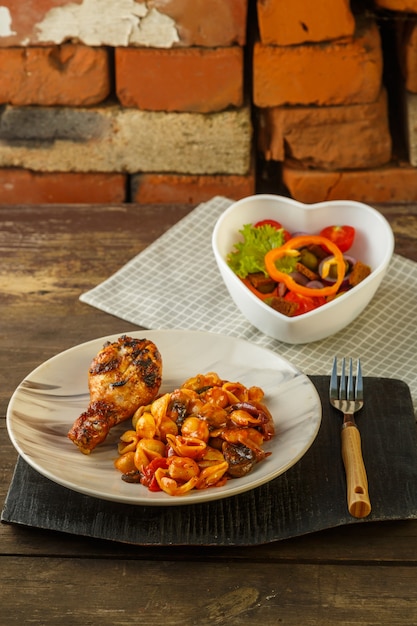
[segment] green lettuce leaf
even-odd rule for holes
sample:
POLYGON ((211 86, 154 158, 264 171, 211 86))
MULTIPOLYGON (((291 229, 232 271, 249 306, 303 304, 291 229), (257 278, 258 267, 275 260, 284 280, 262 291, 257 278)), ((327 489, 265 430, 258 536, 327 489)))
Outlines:
POLYGON ((264 260, 266 253, 273 249, 281 246, 284 242, 284 236, 283 229, 277 229, 269 225, 264 225, 259 227, 255 227, 251 224, 247 224, 238 232, 243 236, 243 240, 235 244, 234 248, 227 258, 227 262, 231 269, 241 278, 245 278, 249 273, 262 272, 267 276, 264 260))

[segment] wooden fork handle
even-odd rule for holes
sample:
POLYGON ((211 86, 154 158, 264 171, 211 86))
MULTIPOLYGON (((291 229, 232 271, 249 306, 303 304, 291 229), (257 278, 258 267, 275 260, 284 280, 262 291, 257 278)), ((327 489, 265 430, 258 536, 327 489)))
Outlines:
POLYGON ((368 516, 371 510, 371 506, 368 491, 368 484, 367 477, 362 455, 361 444, 361 439, 359 431, 355 424, 351 423, 346 423, 341 431, 342 451, 342 456, 345 468, 347 485, 347 500, 349 513, 354 517, 361 518, 368 516))

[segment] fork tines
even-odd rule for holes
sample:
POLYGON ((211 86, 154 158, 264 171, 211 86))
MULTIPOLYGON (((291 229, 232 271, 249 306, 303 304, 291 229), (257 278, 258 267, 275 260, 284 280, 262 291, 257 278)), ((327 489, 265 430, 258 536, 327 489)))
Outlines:
POLYGON ((340 387, 338 387, 337 361, 337 357, 334 357, 330 383, 330 398, 333 399, 363 400, 363 382, 360 358, 357 360, 356 383, 354 388, 353 363, 352 357, 349 360, 349 371, 346 379, 346 358, 342 359, 341 373, 340 378, 340 387))

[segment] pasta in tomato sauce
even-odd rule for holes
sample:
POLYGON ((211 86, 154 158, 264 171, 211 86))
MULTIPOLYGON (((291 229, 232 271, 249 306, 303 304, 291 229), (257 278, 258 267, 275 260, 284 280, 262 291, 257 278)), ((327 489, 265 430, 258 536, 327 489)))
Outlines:
POLYGON ((114 465, 122 474, 122 479, 129 482, 142 484, 152 491, 162 491, 172 496, 181 496, 193 490, 225 485, 227 480, 244 476, 250 472, 254 466, 271 454, 263 449, 263 444, 274 436, 274 421, 264 402, 264 391, 257 386, 247 387, 240 383, 223 380, 214 371, 188 379, 178 388, 157 398, 150 404, 140 407, 133 416, 131 429, 121 435, 118 447, 119 456, 114 465))

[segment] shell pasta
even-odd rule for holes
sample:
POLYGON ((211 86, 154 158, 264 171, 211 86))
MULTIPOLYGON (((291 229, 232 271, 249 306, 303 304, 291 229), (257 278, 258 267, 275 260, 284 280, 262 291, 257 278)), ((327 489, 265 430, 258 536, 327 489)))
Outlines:
POLYGON ((122 479, 128 482, 142 484, 152 491, 162 491, 172 496, 181 496, 192 490, 224 485, 227 480, 244 476, 250 472, 254 466, 271 454, 263 450, 263 444, 274 436, 274 423, 271 415, 263 401, 265 392, 259 387, 246 387, 240 383, 223 380, 213 371, 189 379, 173 391, 162 395, 149 404, 138 409, 132 417, 132 428, 121 435, 118 447, 119 456, 114 465, 122 474, 122 479))

